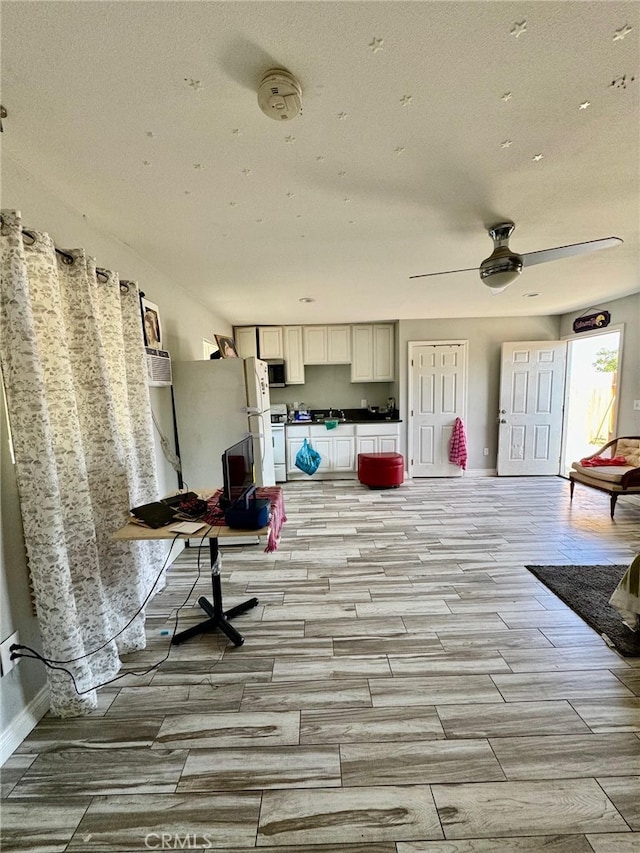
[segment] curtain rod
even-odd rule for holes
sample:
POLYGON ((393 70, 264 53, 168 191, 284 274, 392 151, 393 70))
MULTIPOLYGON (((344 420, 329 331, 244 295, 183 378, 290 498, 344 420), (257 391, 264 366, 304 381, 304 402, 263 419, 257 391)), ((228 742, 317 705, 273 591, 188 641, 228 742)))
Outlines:
MULTIPOLYGON (((54 245, 55 252, 61 256, 68 265, 73 264, 75 260, 74 256, 60 249, 54 245)), ((21 231, 24 239, 25 235, 30 240, 32 244, 36 242, 36 238, 33 232, 23 228, 21 231)), ((109 275, 108 271, 102 268, 96 267, 96 274, 108 280, 109 275)), ((128 290, 128 282, 120 282, 120 286, 124 289, 128 290)), ((0 214, 0 225, 4 225, 4 219, 0 214)))

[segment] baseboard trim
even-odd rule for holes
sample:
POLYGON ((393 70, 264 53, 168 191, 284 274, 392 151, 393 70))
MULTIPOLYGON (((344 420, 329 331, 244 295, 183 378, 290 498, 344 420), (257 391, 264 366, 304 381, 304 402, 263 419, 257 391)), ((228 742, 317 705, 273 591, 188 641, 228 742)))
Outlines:
POLYGON ((0 736, 0 767, 11 756, 50 708, 49 692, 48 687, 44 685, 23 710, 14 718, 9 726, 0 736))
POLYGON ((470 469, 465 472, 465 476, 468 478, 491 477, 497 476, 497 469, 470 469))

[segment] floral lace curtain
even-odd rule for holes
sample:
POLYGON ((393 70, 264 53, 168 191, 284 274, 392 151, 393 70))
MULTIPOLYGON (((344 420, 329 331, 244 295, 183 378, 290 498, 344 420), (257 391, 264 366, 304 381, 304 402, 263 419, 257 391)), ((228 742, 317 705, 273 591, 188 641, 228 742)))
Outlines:
MULTIPOLYGON (((119 654, 145 647, 144 610, 122 631, 144 601, 163 567, 160 543, 115 543, 110 534, 127 521, 129 507, 157 499, 158 489, 153 442, 153 430, 137 286, 120 282, 116 273, 96 270, 96 263, 81 250, 65 250, 66 257, 57 252, 48 234, 29 231, 23 235, 20 213, 3 210, 0 234, 1 287, 0 292, 0 359, 11 428, 27 556, 33 586, 44 656, 72 672, 76 683, 63 671, 47 668, 52 713, 60 717, 86 713, 97 705, 96 686, 116 676, 121 666, 119 654)), ((162 575, 154 591, 165 583, 162 575)))

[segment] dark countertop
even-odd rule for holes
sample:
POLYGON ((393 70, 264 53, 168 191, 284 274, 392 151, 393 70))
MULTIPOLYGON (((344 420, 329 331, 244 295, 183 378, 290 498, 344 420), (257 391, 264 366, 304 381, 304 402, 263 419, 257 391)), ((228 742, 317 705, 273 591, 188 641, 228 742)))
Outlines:
MULTIPOLYGON (((357 424, 365 424, 369 425, 378 423, 379 424, 387 424, 392 423, 397 424, 402 423, 402 420, 395 418, 384 419, 380 418, 373 420, 369 419, 365 420, 347 419, 343 420, 338 420, 338 426, 342 425, 357 424)), ((323 426, 325 421, 300 421, 288 422, 284 425, 288 427, 292 427, 316 425, 323 426)))
POLYGON ((317 410, 310 410, 311 419, 303 421, 288 421, 286 426, 306 426, 312 424, 324 425, 325 420, 338 420, 338 424, 361 424, 384 423, 401 423, 397 409, 390 413, 386 411, 378 412, 371 412, 367 409, 350 409, 346 408, 340 409, 337 408, 332 411, 342 411, 345 416, 343 420, 336 415, 329 416, 329 409, 317 410))
MULTIPOLYGON (((348 417, 343 420, 336 418, 328 418, 327 416, 326 420, 338 420, 338 425, 361 424, 365 424, 369 425, 378 423, 383 424, 395 423, 394 424, 402 423, 401 419, 392 417, 360 418, 352 418, 348 417)), ((324 419, 314 419, 316 420, 286 422, 286 426, 290 427, 316 425, 324 426, 324 419)))

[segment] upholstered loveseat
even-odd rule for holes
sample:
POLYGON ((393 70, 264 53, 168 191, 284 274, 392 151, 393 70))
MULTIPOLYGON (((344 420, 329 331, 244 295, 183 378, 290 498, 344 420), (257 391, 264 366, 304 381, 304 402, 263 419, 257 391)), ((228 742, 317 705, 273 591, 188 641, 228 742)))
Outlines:
POLYGON ((572 464, 572 469, 569 474, 570 482, 570 495, 572 500, 576 482, 602 491, 610 495, 610 513, 613 520, 617 498, 621 495, 640 494, 640 437, 627 436, 617 438, 609 442, 592 455, 572 464), (618 464, 610 464, 618 460, 618 464))

